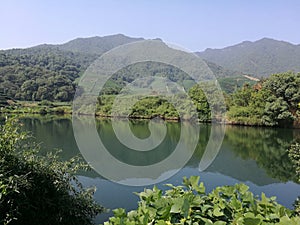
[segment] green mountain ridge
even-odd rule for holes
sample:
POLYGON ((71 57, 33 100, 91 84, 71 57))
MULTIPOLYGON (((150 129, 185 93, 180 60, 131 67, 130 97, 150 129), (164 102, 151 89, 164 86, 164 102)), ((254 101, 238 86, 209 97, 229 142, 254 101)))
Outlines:
MULTIPOLYGON (((128 37, 122 34, 101 37, 77 38, 66 43, 57 45, 53 45, 45 44, 23 49, 18 49, 0 50, 0 88, 4 89, 4 94, 9 97, 18 100, 40 100, 63 101, 71 101, 75 92, 77 81, 91 63, 100 56, 111 49, 121 45, 146 39, 128 37)), ((228 47, 221 50, 216 50, 208 49, 204 52, 197 54, 204 59, 204 60, 220 82, 221 86, 225 92, 230 93, 242 86, 246 82, 251 84, 254 82, 243 75, 250 75, 258 77, 265 77, 273 73, 290 70, 300 71, 300 46, 295 45, 285 42, 265 38, 255 42, 246 41, 234 46, 228 47)), ((110 87, 120 88, 117 77, 110 87)), ((135 71, 144 71, 138 68, 134 68, 135 71)))
POLYGON ((196 52, 200 57, 211 62, 213 62, 227 69, 237 71, 241 71, 245 74, 260 78, 261 77, 269 77, 271 74, 284 72, 290 70, 296 72, 300 72, 300 45, 295 45, 288 42, 275 40, 268 38, 264 38, 253 42, 249 41, 245 41, 239 44, 220 49, 211 49, 209 48, 202 52, 196 52))
POLYGON ((136 38, 128 37, 122 34, 115 34, 117 35, 112 35, 101 37, 98 36, 86 38, 77 38, 68 42, 64 44, 58 45, 54 45, 59 49, 64 51, 79 52, 79 53, 92 54, 101 55, 106 52, 116 47, 121 45, 130 43, 132 42, 146 40, 143 38, 136 38))

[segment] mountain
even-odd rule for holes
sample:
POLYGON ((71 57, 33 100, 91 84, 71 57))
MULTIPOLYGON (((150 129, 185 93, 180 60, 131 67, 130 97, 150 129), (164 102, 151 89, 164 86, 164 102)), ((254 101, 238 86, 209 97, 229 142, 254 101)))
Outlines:
MULTIPOLYGON (((72 100, 76 87, 76 82, 86 69, 97 57, 115 47, 136 41, 145 40, 142 38, 133 38, 120 34, 101 37, 78 38, 63 44, 56 45, 44 44, 29 48, 4 50, 0 51, 0 88, 6 96, 18 100, 34 100, 68 101, 72 100)), ((139 65, 131 68, 131 72, 120 74, 112 83, 110 92, 114 93, 124 85, 120 79, 122 76, 126 80, 130 77, 128 74, 135 76, 132 72, 147 74, 145 68, 139 65)), ((206 60, 207 64, 214 73, 217 78, 232 77, 238 77, 243 73, 227 69, 206 60)), ((150 66, 156 73, 163 73, 166 75, 174 77, 175 80, 179 80, 187 86, 190 86, 190 80, 185 78, 179 71, 176 72, 172 69, 162 67, 154 64, 150 66)), ((239 77, 235 79, 233 82, 226 80, 226 90, 232 91, 243 83, 239 77), (235 81, 238 78, 239 83, 235 81)))
POLYGON ((204 59, 217 64, 227 69, 235 71, 242 71, 243 73, 257 77, 267 77, 272 74, 277 73, 284 72, 291 70, 296 72, 300 72, 300 45, 296 45, 286 42, 268 38, 264 38, 255 42, 245 41, 239 44, 221 49, 207 49, 202 52, 196 52, 200 57, 204 59))
POLYGON ((97 37, 83 38, 78 38, 61 45, 54 45, 59 49, 65 51, 80 52, 78 53, 95 54, 100 55, 118 46, 129 43, 137 41, 141 41, 145 39, 141 38, 136 38, 128 37, 122 34, 118 34, 114 35, 111 35, 102 37, 96 36, 97 37))
POLYGON ((216 63, 211 62, 204 59, 203 59, 204 61, 213 73, 217 78, 231 77, 235 77, 244 75, 244 73, 238 71, 227 69, 221 66, 216 64, 216 63))
POLYGON ((76 81, 91 63, 98 57, 105 52, 117 46, 135 41, 144 40, 141 38, 135 38, 127 37, 120 34, 102 37, 79 38, 60 45, 50 45, 46 44, 24 49, 13 49, 0 51, 0 88, 5 96, 19 100, 37 100, 68 101, 72 100, 76 87, 76 81))

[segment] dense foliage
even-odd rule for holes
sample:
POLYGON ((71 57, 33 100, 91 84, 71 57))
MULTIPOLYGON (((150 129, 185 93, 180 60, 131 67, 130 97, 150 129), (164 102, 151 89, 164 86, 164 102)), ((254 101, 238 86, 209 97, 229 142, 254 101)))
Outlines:
POLYGON ((34 101, 38 100, 65 101, 71 101, 75 92, 75 81, 94 58, 92 55, 84 55, 77 53, 62 51, 58 49, 49 47, 35 47, 37 48, 25 49, 19 49, 4 51, 0 51, 0 87, 8 97, 19 100, 23 100, 34 101))
MULTIPOLYGON (((291 159, 293 163, 295 171, 297 175, 298 182, 300 182, 300 144, 298 143, 292 144, 289 150, 289 156, 291 159)), ((300 195, 297 200, 295 202, 295 209, 298 215, 300 216, 300 195)))
POLYGON ((117 225, 121 224, 128 225, 140 225, 155 224, 159 225, 182 224, 191 224, 195 225, 200 224, 223 225, 229 224, 244 225, 274 224, 291 225, 296 225, 300 223, 300 218, 296 216, 294 211, 288 209, 277 203, 275 197, 267 198, 263 192, 260 198, 256 197, 249 191, 249 187, 243 184, 237 184, 234 186, 226 186, 218 187, 209 193, 205 193, 205 188, 203 182, 199 183, 199 177, 193 176, 188 179, 184 178, 183 182, 184 186, 175 186, 168 184, 169 189, 164 192, 155 187, 152 190, 148 189, 138 194, 140 198, 137 209, 126 213, 124 209, 118 209, 114 210, 114 217, 110 218, 104 225, 117 225))
POLYGON ((228 114, 229 120, 242 124, 275 126, 279 125, 284 126, 288 126, 297 125, 299 122, 299 116, 300 110, 299 106, 300 100, 300 73, 286 72, 287 73, 276 74, 272 75, 267 79, 259 83, 252 87, 250 85, 246 85, 241 89, 238 90, 229 97, 228 105, 229 109, 228 114))
POLYGON ((289 156, 293 162, 296 172, 299 182, 300 182, 300 144, 298 143, 296 143, 292 145, 291 146, 289 150, 289 156))
POLYGON ((14 120, 9 120, 6 124, 0 127, 1 132, 0 135, 0 222, 3 224, 27 224, 54 225, 58 224, 67 225, 77 225, 92 224, 92 218, 103 210, 93 199, 94 188, 85 189, 75 176, 77 171, 89 168, 76 157, 64 162, 60 161, 57 153, 49 153, 45 156, 39 155, 36 147, 26 141, 27 134, 19 132, 18 125, 14 120))

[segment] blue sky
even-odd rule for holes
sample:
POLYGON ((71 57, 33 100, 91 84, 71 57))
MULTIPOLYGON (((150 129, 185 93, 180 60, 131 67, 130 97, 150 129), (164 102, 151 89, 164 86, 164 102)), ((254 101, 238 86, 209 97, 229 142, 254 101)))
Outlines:
POLYGON ((168 42, 173 43, 193 51, 200 51, 206 48, 220 48, 238 43, 245 40, 254 41, 266 37, 287 41, 300 45, 300 0, 254 0, 250 1, 236 0, 192 0, 188 1, 154 0, 77 0, 47 0, 43 1, 33 0, 0 0, 0 19, 1 23, 0 44, 0 49, 4 49, 16 47, 27 47, 45 43, 62 43, 78 37, 102 36, 120 33, 134 37, 154 38, 159 37, 168 42))

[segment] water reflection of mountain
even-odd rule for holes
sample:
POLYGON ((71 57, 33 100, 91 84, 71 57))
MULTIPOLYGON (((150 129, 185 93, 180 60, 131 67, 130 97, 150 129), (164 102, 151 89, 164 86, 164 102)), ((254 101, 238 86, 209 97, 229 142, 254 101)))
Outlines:
MULTIPOLYGON (((295 176, 294 171, 286 153, 286 149, 295 136, 299 136, 300 131, 296 130, 238 127, 227 126, 225 136, 221 150, 216 158, 206 171, 225 175, 236 179, 240 181, 249 181, 260 186, 278 182, 295 181, 295 176)), ((25 118, 21 120, 24 124, 24 129, 29 130, 33 135, 38 143, 42 141, 42 151, 46 151, 50 149, 57 148, 63 149, 62 158, 67 159, 79 153, 74 137, 71 120, 64 118, 47 119, 42 117, 40 118, 25 118)), ((200 130, 200 140, 193 156, 186 166, 197 170, 210 134, 210 125, 203 124, 200 130)), ((118 148, 114 138, 113 130, 108 120, 101 120, 97 122, 98 128, 108 144, 113 142, 114 149, 118 148)), ((164 147, 176 145, 180 132, 180 125, 177 123, 168 123, 168 137, 164 147)), ((147 122, 142 122, 132 122, 130 126, 133 132, 137 136, 145 134, 144 137, 150 134, 147 126, 147 122)), ((125 154, 118 150, 113 153, 121 159, 128 162, 132 161, 136 159, 136 154, 125 154)), ((147 158, 151 160, 160 160, 170 153, 161 149, 147 158)), ((93 178, 101 176, 92 171, 83 175, 93 178)), ((185 145, 189 145, 189 141, 186 141, 185 145)), ((175 170, 178 165, 174 165, 175 170)))

